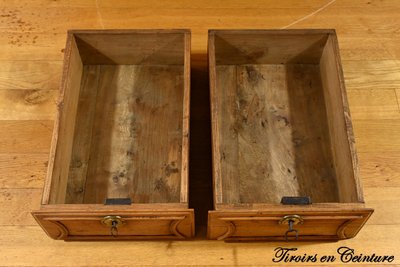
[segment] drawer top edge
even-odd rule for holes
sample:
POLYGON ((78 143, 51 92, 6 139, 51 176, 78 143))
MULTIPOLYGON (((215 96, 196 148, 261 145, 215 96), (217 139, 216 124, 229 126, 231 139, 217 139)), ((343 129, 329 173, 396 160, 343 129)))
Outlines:
POLYGON ((156 33, 165 34, 175 34, 179 33, 186 34, 191 34, 191 30, 189 29, 69 29, 67 34, 108 34, 112 35, 117 34, 158 34, 156 33))
POLYGON ((229 34, 275 34, 294 35, 298 35, 321 34, 331 34, 336 35, 336 31, 334 28, 318 29, 309 29, 303 28, 305 29, 209 29, 208 32, 209 35, 220 34, 218 33, 229 34))
POLYGON ((362 211, 368 213, 372 213, 374 209, 366 207, 364 203, 319 203, 307 205, 293 205, 271 204, 263 204, 241 204, 237 205, 231 204, 218 204, 215 206, 215 210, 209 212, 212 213, 222 213, 226 212, 231 213, 240 212, 238 213, 248 212, 252 212, 261 213, 265 212, 269 213, 278 212, 276 213, 285 212, 341 212, 362 211))
POLYGON ((68 211, 75 212, 96 212, 119 211, 123 212, 124 211, 128 212, 135 211, 183 211, 190 210, 187 203, 153 203, 149 204, 139 203, 134 203, 130 205, 115 205, 93 204, 49 204, 41 205, 39 210, 33 212, 64 212, 68 211))

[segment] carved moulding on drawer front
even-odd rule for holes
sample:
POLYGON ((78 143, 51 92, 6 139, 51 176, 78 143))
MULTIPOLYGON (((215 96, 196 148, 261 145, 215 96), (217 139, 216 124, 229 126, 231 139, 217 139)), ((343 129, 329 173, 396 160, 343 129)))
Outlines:
POLYGON ((59 230, 59 235, 55 236, 54 238, 58 240, 60 240, 64 239, 68 236, 69 232, 67 228, 59 221, 47 221, 54 224, 55 225, 56 225, 58 232, 59 230))
POLYGON ((171 233, 172 233, 179 238, 182 239, 189 237, 190 236, 185 236, 184 234, 179 231, 178 227, 181 222, 185 220, 187 216, 183 216, 178 219, 172 220, 170 224, 170 229, 171 233))
POLYGON ((229 220, 223 222, 227 225, 226 226, 227 230, 226 231, 224 234, 218 237, 217 236, 217 240, 223 240, 227 238, 228 238, 233 235, 233 234, 236 230, 235 224, 231 221, 227 221, 229 220))
MULTIPOLYGON (((346 221, 339 226, 337 232, 337 236, 341 239, 347 239, 351 237, 352 236, 346 236, 345 231, 347 227, 357 220, 353 218, 346 221)), ((360 218, 362 219, 361 215, 360 218)))

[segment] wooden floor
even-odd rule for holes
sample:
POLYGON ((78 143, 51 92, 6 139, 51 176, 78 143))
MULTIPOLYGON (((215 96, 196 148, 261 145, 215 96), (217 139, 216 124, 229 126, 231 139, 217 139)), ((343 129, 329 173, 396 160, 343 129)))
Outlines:
MULTIPOLYGON (((395 260, 391 264, 400 265, 400 49, 400 1, 396 0, 279 0, 194 1, 190 0, 165 1, 149 0, 87 0, 34 0, 28 1, 0 0, 0 243, 0 266, 110 266, 135 265, 278 265, 272 262, 275 247, 282 246, 298 248, 297 254, 336 255, 337 247, 348 246, 355 249, 357 254, 395 255, 395 260), (376 211, 358 236, 351 240, 334 243, 230 243, 205 240, 207 210, 212 208, 212 198, 209 103, 206 46, 208 28, 336 28, 338 36, 356 139, 366 203, 376 211), (196 209, 197 237, 194 241, 154 242, 92 242, 68 243, 49 239, 30 215, 30 210, 38 208, 45 174, 61 73, 66 30, 72 28, 188 28, 192 30, 192 66, 190 206, 196 209)), ((338 258, 332 265, 342 264, 338 258)))

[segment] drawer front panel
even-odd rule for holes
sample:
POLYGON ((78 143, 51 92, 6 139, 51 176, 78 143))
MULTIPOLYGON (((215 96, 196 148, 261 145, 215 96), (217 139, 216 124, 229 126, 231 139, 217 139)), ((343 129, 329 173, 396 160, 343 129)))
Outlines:
MULTIPOLYGON (((117 228, 118 235, 145 235, 162 236, 171 235, 170 226, 175 220, 169 218, 165 219, 159 219, 157 217, 145 219, 127 218, 123 219, 124 224, 117 228)), ((107 226, 102 223, 102 218, 90 219, 82 219, 84 220, 78 218, 70 220, 61 220, 57 222, 61 224, 67 229, 69 235, 75 236, 84 235, 96 235, 107 236, 111 235, 111 229, 107 226)), ((179 216, 176 220, 183 220, 182 219, 184 218, 179 216)))
POLYGON ((147 239, 180 239, 189 238, 194 235, 194 224, 193 211, 189 210, 186 212, 159 212, 153 211, 153 215, 149 214, 134 213, 128 214, 112 214, 120 217, 121 223, 114 229, 102 222, 105 217, 111 215, 106 213, 88 215, 90 214, 68 213, 34 213, 36 219, 49 236, 55 239, 70 240, 90 240, 147 239))
MULTIPOLYGON (((288 225, 279 224, 279 220, 254 220, 250 219, 248 220, 242 220, 236 221, 226 220, 235 224, 235 236, 241 237, 252 236, 274 236, 283 237, 288 229, 288 225)), ((334 236, 337 234, 338 228, 345 223, 348 219, 332 219, 328 220, 324 219, 320 220, 315 220, 309 217, 310 218, 305 219, 304 223, 300 225, 295 225, 294 227, 298 232, 300 236, 323 235, 334 236)))
MULTIPOLYGON (((296 213, 276 213, 272 214, 267 212, 234 212, 214 211, 209 213, 209 223, 208 234, 210 239, 229 240, 285 240, 285 234, 289 229, 289 225, 280 223, 284 216, 291 215, 299 215, 303 222, 292 226, 298 232, 298 241, 313 240, 336 240, 354 237, 368 218, 371 212, 367 210, 365 211, 352 211, 341 214, 337 213, 306 213, 302 212, 296 213)), ((295 240, 295 231, 288 232, 288 240, 295 240)))

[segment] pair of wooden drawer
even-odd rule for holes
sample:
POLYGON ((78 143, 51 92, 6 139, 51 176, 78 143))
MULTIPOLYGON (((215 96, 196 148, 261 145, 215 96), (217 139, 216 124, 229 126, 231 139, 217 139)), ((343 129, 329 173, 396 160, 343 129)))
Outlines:
MULTIPOLYGON (((208 237, 212 239, 245 240, 280 240, 298 235, 299 240, 321 239, 328 240, 354 237, 373 211, 365 208, 357 170, 357 160, 335 32, 330 30, 248 30, 244 31, 209 31, 209 63, 212 118, 214 201, 215 210, 209 213, 208 237), (284 205, 279 202, 283 196, 295 197, 310 196, 314 203, 306 205, 284 205)), ((189 238, 194 236, 194 213, 188 206, 189 106, 190 94, 190 30, 105 30, 99 31, 70 31, 67 40, 58 116, 56 122, 41 210, 32 212, 37 221, 51 238, 68 240, 189 238)))

